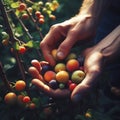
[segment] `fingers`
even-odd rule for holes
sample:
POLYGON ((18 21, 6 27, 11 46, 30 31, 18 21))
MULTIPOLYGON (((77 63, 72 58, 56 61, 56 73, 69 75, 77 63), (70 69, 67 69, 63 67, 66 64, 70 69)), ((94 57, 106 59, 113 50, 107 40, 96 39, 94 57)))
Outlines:
POLYGON ((45 82, 43 79, 42 75, 40 74, 38 70, 34 67, 30 67, 28 70, 30 74, 31 74, 33 78, 36 78, 42 81, 43 82, 45 82))
POLYGON ((50 47, 46 44, 48 43, 41 43, 41 47, 43 55, 46 61, 48 61, 51 66, 53 66, 57 63, 56 62, 51 53, 52 50, 48 48, 50 47))
POLYGON ((52 26, 50 30, 43 40, 41 41, 40 46, 41 49, 43 53, 43 55, 45 59, 45 60, 49 62, 51 66, 54 66, 56 62, 55 61, 51 53, 52 50, 56 48, 57 48, 58 44, 59 42, 60 44, 61 39, 62 41, 64 36, 62 32, 64 32, 64 30, 60 30, 63 28, 59 25, 55 25, 53 26, 52 26))
POLYGON ((31 61, 31 64, 40 72, 42 69, 40 62, 37 60, 35 59, 31 61))
POLYGON ((66 98, 70 96, 70 91, 66 89, 63 90, 62 88, 62 90, 60 89, 53 90, 53 89, 49 87, 49 86, 38 79, 33 79, 32 82, 32 84, 36 85, 40 90, 44 92, 48 95, 54 98, 66 98))
POLYGON ((57 58, 60 59, 65 59, 65 58, 69 53, 76 42, 77 42, 78 38, 79 35, 77 30, 72 29, 68 32, 67 36, 63 42, 59 45, 57 53, 57 58))

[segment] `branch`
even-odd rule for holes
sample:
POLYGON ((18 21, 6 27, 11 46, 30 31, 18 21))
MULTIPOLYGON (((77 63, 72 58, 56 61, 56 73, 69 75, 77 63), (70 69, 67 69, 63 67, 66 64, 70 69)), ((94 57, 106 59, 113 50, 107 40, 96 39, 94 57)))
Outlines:
POLYGON ((9 91, 12 91, 12 88, 10 86, 9 81, 8 81, 4 71, 3 68, 1 61, 0 63, 0 75, 2 80, 9 91))
MULTIPOLYGON (((13 44, 17 41, 19 41, 14 35, 10 24, 8 19, 8 15, 6 11, 5 4, 4 5, 3 1, 0 0, 0 8, 2 15, 2 16, 4 20, 5 25, 7 33, 9 34, 12 45, 13 44)), ((16 50, 14 52, 16 59, 17 62, 22 76, 23 80, 25 80, 25 76, 24 67, 22 63, 16 50)))

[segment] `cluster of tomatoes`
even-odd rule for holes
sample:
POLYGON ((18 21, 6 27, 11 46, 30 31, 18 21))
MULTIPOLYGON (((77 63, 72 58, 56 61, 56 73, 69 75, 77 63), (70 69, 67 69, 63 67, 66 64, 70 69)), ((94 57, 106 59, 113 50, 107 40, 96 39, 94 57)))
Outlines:
MULTIPOLYGON (((11 5, 11 10, 12 8, 18 18, 24 23, 21 24, 26 24, 22 21, 26 20, 29 20, 33 22, 37 25, 37 26, 42 27, 38 25, 40 25, 43 24, 49 20, 55 20, 57 16, 53 15, 53 11, 55 11, 59 6, 59 4, 57 0, 53 0, 48 2, 38 1, 40 2, 33 2, 32 0, 30 4, 26 2, 21 1, 17 1, 12 4, 11 5)), ((27 47, 24 43, 23 41, 18 43, 20 43, 20 44, 16 46, 18 47, 14 49, 17 49, 19 54, 23 54, 26 53, 27 49, 27 47)), ((10 43, 12 43, 9 40, 9 34, 5 32, 2 32, 3 37, 2 44, 6 46, 10 43)), ((13 51, 13 48, 11 48, 11 51, 13 51)), ((41 28, 36 28, 39 29, 41 28)))
MULTIPOLYGON (((44 61, 40 61, 40 62, 36 60, 32 60, 32 62, 31 62, 33 66, 37 68, 41 77, 40 80, 45 81, 46 84, 53 89, 58 89, 56 88, 65 89, 63 88, 68 89, 71 91, 73 91, 73 90, 77 85, 77 84, 81 83, 84 78, 85 78, 85 74, 83 66, 83 61, 82 57, 80 56, 81 58, 77 58, 77 55, 74 53, 70 53, 66 58, 64 61, 57 61, 56 59, 56 65, 54 67, 50 66, 50 64, 48 62, 44 61)), ((57 50, 55 48, 52 52, 52 54, 54 58, 55 60, 56 58, 56 54, 57 50)))
POLYGON ((28 15, 32 15, 33 19, 35 16, 36 22, 37 22, 41 24, 43 24, 45 21, 44 15, 47 15, 51 20, 55 20, 56 18, 56 16, 52 14, 52 11, 54 11, 58 8, 59 4, 56 0, 51 1, 53 2, 46 2, 45 4, 41 1, 40 1, 36 4, 34 6, 34 2, 32 6, 27 6, 25 3, 21 2, 20 3, 17 9, 19 12, 19 16, 21 16, 21 18, 25 20, 29 19, 30 16, 28 15))
POLYGON ((36 108, 36 104, 33 102, 32 101, 30 97, 26 94, 22 94, 23 90, 24 92, 26 87, 26 82, 22 80, 19 80, 15 82, 13 86, 11 83, 13 89, 14 87, 15 91, 16 92, 13 91, 9 92, 4 96, 4 100, 6 104, 11 105, 19 104, 21 106, 27 107, 31 109, 32 109, 36 108))

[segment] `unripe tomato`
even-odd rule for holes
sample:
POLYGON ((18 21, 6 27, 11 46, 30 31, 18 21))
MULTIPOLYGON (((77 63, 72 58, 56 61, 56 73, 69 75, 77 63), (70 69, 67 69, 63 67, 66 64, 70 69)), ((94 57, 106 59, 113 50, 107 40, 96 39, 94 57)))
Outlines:
POLYGON ((17 97, 15 93, 14 92, 10 92, 5 95, 4 100, 7 104, 11 105, 15 103, 17 99, 17 97))
POLYGON ((43 1, 39 1, 38 4, 40 7, 43 6, 43 1))
POLYGON ((15 84, 15 88, 17 91, 21 91, 25 89, 26 85, 25 81, 21 80, 18 80, 15 84))
POLYGON ((50 16, 49 14, 49 18, 52 20, 55 20, 56 18, 56 16, 51 14, 50 16))
POLYGON ((32 7, 28 7, 27 9, 29 13, 32 13, 33 10, 32 7))
POLYGON ((7 39, 3 39, 2 42, 3 45, 6 46, 9 44, 9 40, 7 39))
POLYGON ((35 109, 36 107, 35 103, 30 103, 29 106, 30 109, 35 109))
POLYGON ((30 16, 26 13, 25 13, 23 14, 22 15, 22 19, 27 20, 29 17, 30 16))

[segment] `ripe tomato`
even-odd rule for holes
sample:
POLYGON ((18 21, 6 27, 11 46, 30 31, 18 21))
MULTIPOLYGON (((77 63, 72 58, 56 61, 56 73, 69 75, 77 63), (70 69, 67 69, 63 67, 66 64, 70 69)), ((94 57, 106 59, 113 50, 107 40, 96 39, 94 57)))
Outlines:
POLYGON ((10 105, 15 103, 17 99, 17 97, 15 93, 14 92, 10 92, 6 94, 4 98, 4 101, 8 104, 10 105))
POLYGON ((25 10, 27 7, 25 3, 20 3, 18 10, 21 11, 25 10))
POLYGON ((26 83, 22 80, 18 80, 15 84, 15 89, 18 91, 24 90, 26 86, 26 83))
POLYGON ((30 97, 29 96, 25 96, 23 99, 24 104, 25 103, 29 103, 30 101, 30 97))
POLYGON ((40 24, 44 24, 45 20, 42 18, 40 18, 39 21, 40 24))
POLYGON ((44 19, 44 15, 41 14, 39 17, 40 20, 41 18, 44 19))
POLYGON ((74 83, 71 83, 69 86, 69 90, 71 91, 75 90, 73 89, 78 85, 74 83))
POLYGON ((26 52, 26 48, 24 46, 20 46, 19 49, 19 51, 17 51, 21 54, 24 54, 26 52))
POLYGON ((35 14, 36 17, 39 18, 41 14, 41 12, 40 11, 36 11, 35 14))

